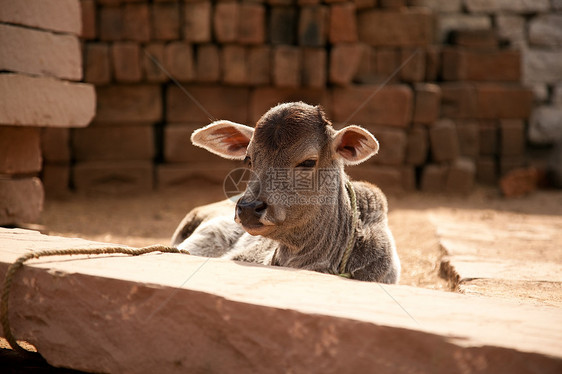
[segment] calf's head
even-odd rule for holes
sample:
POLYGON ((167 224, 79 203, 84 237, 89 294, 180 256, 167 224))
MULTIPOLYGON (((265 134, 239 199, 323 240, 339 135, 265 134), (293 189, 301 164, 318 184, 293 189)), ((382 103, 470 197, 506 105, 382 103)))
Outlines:
POLYGON ((326 205, 337 203, 345 182, 344 165, 353 165, 363 162, 378 151, 378 142, 371 133, 357 126, 348 126, 338 131, 334 130, 321 108, 300 102, 279 104, 263 115, 254 128, 224 120, 217 121, 194 132, 191 139, 194 144, 228 159, 244 160, 253 173, 245 192, 237 203, 235 219, 252 235, 261 235, 272 238, 280 238, 284 232, 313 224, 318 215, 326 212, 326 205))

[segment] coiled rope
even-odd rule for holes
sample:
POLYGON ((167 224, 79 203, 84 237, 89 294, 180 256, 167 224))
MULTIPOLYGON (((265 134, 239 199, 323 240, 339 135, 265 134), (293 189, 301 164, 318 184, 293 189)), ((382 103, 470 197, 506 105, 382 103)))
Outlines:
POLYGON ((13 263, 9 266, 4 279, 0 303, 0 320, 5 338, 11 347, 20 354, 32 353, 19 345, 12 333, 9 321, 9 298, 12 284, 15 275, 25 262, 31 259, 37 259, 41 257, 67 255, 91 255, 114 254, 124 254, 136 256, 153 252, 176 253, 180 253, 189 254, 189 252, 172 247, 160 245, 154 245, 140 248, 124 247, 74 248, 46 250, 31 252, 21 256, 13 263))

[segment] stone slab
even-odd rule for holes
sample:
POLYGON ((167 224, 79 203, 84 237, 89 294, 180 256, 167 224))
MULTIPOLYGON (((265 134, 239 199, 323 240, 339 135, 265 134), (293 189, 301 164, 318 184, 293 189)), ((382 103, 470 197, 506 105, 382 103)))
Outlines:
POLYGON ((31 126, 76 127, 86 127, 94 117, 96 104, 95 92, 93 86, 88 84, 66 82, 51 78, 43 77, 33 77, 16 74, 0 74, 0 124, 31 126))
MULTIPOLYGON (((179 254, 150 254, 137 257, 119 255, 55 257, 32 260, 16 276, 11 296, 10 322, 16 336, 32 343, 50 364, 95 372, 163 373, 188 372, 281 372, 289 368, 294 372, 364 372, 376 367, 379 373, 433 372, 458 372, 467 368, 483 373, 556 372, 562 364, 562 315, 557 308, 510 303, 484 298, 403 286, 393 286, 347 280, 319 273, 246 264, 179 254)), ((109 244, 82 240, 45 236, 33 231, 0 229, 0 274, 4 274, 9 264, 25 252, 38 250, 104 246, 109 244)))
MULTIPOLYGON (((552 302, 562 307, 562 273, 561 269, 562 261, 562 218, 553 216, 538 216, 525 223, 517 222, 515 215, 509 224, 501 227, 484 219, 480 221, 443 218, 436 215, 431 220, 436 226, 441 245, 446 254, 441 265, 441 272, 459 289, 478 289, 480 293, 486 293, 486 287, 492 285, 491 296, 495 290, 506 288, 505 284, 519 285, 523 293, 534 284, 547 284, 546 288, 559 290, 552 293, 555 298, 552 302)), ((520 292, 515 287, 512 292, 520 292)))
POLYGON ((58 34, 46 31, 35 30, 11 25, 0 24, 0 70, 17 72, 34 75, 43 75, 76 81, 82 79, 82 56, 78 37, 73 35, 58 34))
POLYGON ((81 9, 79 0, 28 0, 22 1, 4 0, 0 0, 0 22, 22 25, 42 29, 79 35, 82 29, 81 18, 81 9))

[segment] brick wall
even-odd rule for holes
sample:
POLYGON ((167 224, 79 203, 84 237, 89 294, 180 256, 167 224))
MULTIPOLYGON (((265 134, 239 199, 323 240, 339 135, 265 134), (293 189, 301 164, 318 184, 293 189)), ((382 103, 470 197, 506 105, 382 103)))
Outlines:
MULTIPOLYGON (((227 119, 251 125, 270 107, 282 101, 297 100, 323 105, 337 128, 348 122, 361 125, 372 131, 381 143, 380 154, 362 165, 348 169, 352 177, 369 179, 388 191, 421 189, 425 191, 467 193, 476 181, 495 184, 502 173, 527 163, 528 121, 536 103, 532 91, 520 83, 528 62, 521 56, 521 44, 507 43, 497 20, 499 10, 480 10, 485 2, 464 0, 344 0, 168 1, 82 0, 84 80, 97 85, 97 115, 90 128, 73 130, 70 136, 73 171, 70 185, 80 191, 140 191, 182 184, 198 176, 220 182, 234 164, 190 145, 189 136, 193 130, 210 122, 209 117, 227 119), (355 114, 359 105, 388 80, 387 84, 355 114), (185 94, 184 89, 198 101, 204 111, 185 94), (183 89, 173 83, 167 73, 180 83, 183 89), (391 76, 403 64, 403 68, 391 76)), ((535 2, 515 1, 521 8, 535 2)), ((522 11, 525 23, 529 13, 522 11)))
POLYGON ((43 205, 44 189, 68 190, 70 170, 70 149, 68 143, 68 127, 84 127, 93 118, 95 110, 95 93, 92 85, 77 82, 82 79, 82 55, 80 45, 81 17, 79 0, 34 0, 22 1, 0 0, 0 225, 18 225, 38 220, 43 205), (43 159, 47 167, 42 168, 43 159))

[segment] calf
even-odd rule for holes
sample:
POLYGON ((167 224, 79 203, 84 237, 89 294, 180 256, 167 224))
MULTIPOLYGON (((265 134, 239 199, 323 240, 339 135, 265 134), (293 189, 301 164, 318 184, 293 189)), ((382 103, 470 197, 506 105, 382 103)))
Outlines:
POLYGON ((224 120, 215 122, 194 132, 191 137, 192 143, 223 157, 236 160, 244 160, 251 173, 246 189, 236 202, 228 200, 195 209, 187 215, 177 229, 172 239, 172 244, 195 255, 224 258, 338 274, 359 280, 397 283, 400 275, 400 265, 393 238, 387 223, 387 200, 379 188, 366 182, 351 182, 344 170, 344 165, 356 165, 376 154, 379 146, 377 140, 366 130, 357 126, 348 126, 336 132, 320 107, 311 106, 301 102, 279 104, 265 113, 254 128, 224 120))

